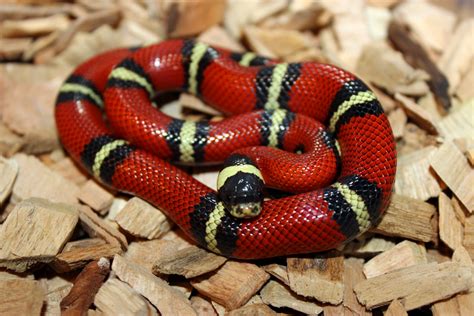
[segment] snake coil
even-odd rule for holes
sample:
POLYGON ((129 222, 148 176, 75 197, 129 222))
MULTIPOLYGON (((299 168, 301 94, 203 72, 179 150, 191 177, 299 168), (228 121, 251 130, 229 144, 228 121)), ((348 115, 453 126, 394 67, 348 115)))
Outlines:
POLYGON ((231 257, 253 259, 321 251, 334 248, 364 232, 377 221, 388 205, 396 168, 395 143, 389 123, 374 93, 360 80, 350 73, 334 66, 309 62, 301 63, 276 63, 250 53, 237 54, 190 40, 168 40, 158 44, 134 50, 120 49, 98 55, 78 66, 61 87, 57 100, 55 116, 60 138, 65 148, 76 161, 102 182, 119 190, 139 196, 161 209, 194 241, 214 252, 231 257), (154 102, 158 93, 171 90, 186 91, 198 96, 229 117, 221 121, 185 121, 170 117, 156 109, 154 102), (165 160, 186 164, 224 161, 229 155, 219 183, 219 194, 165 160), (295 193, 291 196, 265 201, 260 215, 251 219, 236 218, 225 211, 227 205, 245 205, 241 209, 252 210, 263 195, 251 193, 262 188, 264 181, 266 185, 295 193))

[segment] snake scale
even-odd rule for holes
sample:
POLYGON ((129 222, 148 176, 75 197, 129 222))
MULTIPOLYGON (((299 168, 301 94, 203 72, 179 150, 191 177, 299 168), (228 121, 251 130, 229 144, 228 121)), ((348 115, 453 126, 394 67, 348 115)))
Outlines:
POLYGON ((337 247, 367 230, 378 220, 388 206, 396 168, 395 142, 389 123, 374 93, 359 78, 335 66, 311 62, 293 63, 278 63, 250 53, 238 54, 191 40, 168 40, 157 44, 137 49, 118 49, 97 55, 77 67, 60 88, 55 109, 56 122, 62 144, 75 161, 104 183, 118 190, 136 195, 148 201, 163 211, 196 243, 214 252, 234 258, 255 259, 328 250, 337 247), (172 118, 158 109, 155 101, 165 91, 186 91, 199 97, 226 115, 224 120, 195 121, 172 118), (221 163, 226 160, 216 192, 187 174, 178 164, 221 163), (232 203, 242 206, 246 211, 255 209, 261 214, 252 218, 238 218, 226 211, 232 203), (263 190, 263 185, 292 193, 280 198, 263 201, 264 195, 253 190, 263 190))

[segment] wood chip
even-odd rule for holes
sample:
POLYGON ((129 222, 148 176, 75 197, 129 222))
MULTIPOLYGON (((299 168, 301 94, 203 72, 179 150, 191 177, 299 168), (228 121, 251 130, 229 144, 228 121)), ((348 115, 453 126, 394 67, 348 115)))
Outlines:
POLYGON ((64 14, 57 14, 52 16, 35 18, 20 20, 9 20, 3 21, 0 25, 0 34, 4 37, 39 36, 37 35, 47 34, 59 30, 64 30, 69 26, 70 22, 69 18, 64 14))
POLYGON ((436 211, 435 207, 428 203, 396 194, 392 194, 390 205, 379 223, 371 230, 374 232, 379 233, 384 235, 402 237, 414 240, 428 242, 436 239, 436 232, 431 223, 436 211))
POLYGON ((225 257, 219 256, 200 248, 194 246, 178 250, 169 256, 163 257, 156 261, 153 267, 153 272, 156 272, 164 274, 176 274, 181 275, 187 278, 192 278, 215 270, 225 263, 226 259, 225 257))
POLYGON ((408 314, 401 302, 397 299, 394 299, 390 304, 384 314, 384 316, 408 316, 408 314))
POLYGON ((393 94, 397 92, 407 95, 414 96, 418 96, 425 95, 429 90, 426 80, 430 78, 425 72, 413 69, 410 65, 406 63, 401 54, 395 51, 384 42, 373 42, 365 46, 359 59, 357 64, 356 71, 361 77, 386 90, 393 94))
POLYGON ((63 298, 60 305, 61 309, 61 315, 69 316, 78 315, 83 315, 94 301, 94 297, 110 272, 110 263, 105 257, 88 264, 77 277, 71 290, 67 296, 63 298))
POLYGON ((80 189, 78 196, 79 200, 88 205, 94 210, 102 214, 106 213, 106 212, 111 205, 113 200, 113 195, 106 190, 98 184, 93 180, 88 180, 80 189))
POLYGON ((190 301, 193 308, 197 313, 198 315, 203 316, 216 316, 218 315, 210 301, 201 296, 197 295, 191 297, 190 301))
POLYGON ((0 279, 0 315, 41 315, 42 308, 45 298, 45 294, 43 289, 37 281, 24 279, 14 279, 4 280, 0 279))
POLYGON ((152 273, 152 269, 155 262, 160 259, 165 258, 174 253, 179 249, 181 249, 179 243, 171 241, 160 239, 159 240, 155 240, 140 242, 132 242, 129 246, 124 256, 128 260, 136 264, 141 266, 151 273, 152 273))
POLYGON ((150 204, 139 198, 135 197, 130 199, 115 218, 115 220, 121 228, 135 236, 151 239, 155 239, 159 237, 170 230, 173 224, 161 211, 150 204))
POLYGON ((353 290, 354 286, 365 279, 363 271, 363 259, 349 258, 344 261, 344 298, 343 305, 345 314, 354 314, 362 316, 367 316, 372 314, 366 310, 364 306, 359 303, 353 290))
POLYGON ((13 157, 19 167, 19 172, 13 188, 12 197, 12 201, 16 203, 31 197, 40 197, 55 202, 60 202, 72 204, 77 203, 77 196, 79 189, 76 185, 58 174, 52 171, 42 163, 35 156, 28 156, 24 154, 18 154, 13 157))
POLYGON ((316 315, 322 312, 323 308, 316 303, 308 301, 303 297, 298 296, 284 286, 279 283, 275 281, 271 280, 264 287, 261 292, 261 296, 264 303, 271 305, 278 308, 281 307, 287 307, 300 312, 311 315, 316 315))
POLYGON ((462 152, 452 143, 452 142, 447 141, 439 148, 431 158, 431 166, 440 177, 457 197, 470 213, 474 212, 474 191, 471 189, 474 188, 474 171, 470 166, 462 152))
POLYGON ((183 294, 169 286, 166 282, 147 271, 144 268, 133 263, 123 257, 116 255, 113 260, 112 269, 120 280, 127 283, 136 291, 146 298, 157 308, 161 315, 166 316, 182 315, 185 316, 197 315, 189 301, 183 294))
POLYGON ((290 284, 287 271, 286 266, 285 266, 278 264, 268 264, 270 265, 262 266, 262 267, 265 271, 273 276, 288 286, 290 284))
POLYGON ((474 31, 474 18, 469 18, 460 22, 453 34, 450 34, 449 39, 449 43, 445 46, 446 48, 438 63, 440 68, 449 79, 450 87, 450 92, 453 92, 458 87, 464 73, 468 70, 474 56, 474 51, 472 48, 472 43, 471 38, 474 31))
POLYGON ((434 146, 430 146, 399 157, 397 163, 397 172, 395 182, 394 189, 397 194, 423 201, 433 197, 437 197, 441 191, 441 189, 436 179, 430 171, 430 157, 435 153, 436 149, 434 146))
POLYGON ((6 127, 4 123, 0 121, 0 154, 6 157, 10 157, 20 150, 23 146, 24 142, 23 138, 18 135, 14 133, 8 128, 6 127))
POLYGON ((219 23, 222 19, 224 14, 225 4, 225 0, 210 0, 194 2, 186 2, 173 0, 166 3, 166 7, 163 13, 166 25, 166 33, 172 37, 180 37, 194 35, 199 33, 219 23))
POLYGON ((360 240, 355 240, 349 243, 343 248, 343 252, 350 255, 360 257, 371 257, 385 251, 389 250, 395 246, 394 242, 385 238, 379 237, 373 237, 368 239, 360 240))
POLYGON ((357 284, 354 289, 359 301, 369 309, 384 305, 395 299, 400 299, 406 310, 411 310, 449 297, 455 294, 466 290, 471 287, 471 283, 472 273, 470 268, 454 263, 447 262, 439 264, 434 263, 422 264, 396 270, 383 275, 372 278, 357 284))
POLYGON ((226 307, 227 310, 232 310, 238 308, 246 303, 252 296, 258 292, 265 282, 269 279, 269 275, 263 270, 254 264, 246 263, 240 263, 233 261, 227 261, 224 265, 215 272, 208 275, 201 276, 196 278, 191 281, 192 286, 201 294, 210 298, 214 301, 226 307))
POLYGON ((126 283, 122 282, 115 278, 109 278, 101 287, 94 299, 94 305, 102 312, 107 315, 149 315, 147 316, 157 315, 157 311, 151 304, 128 285, 126 283))
POLYGON ((388 116, 389 121, 395 138, 398 139, 402 137, 406 122, 407 122, 407 116, 403 110, 402 108, 397 108, 389 113, 388 116))
POLYGON ((18 163, 14 160, 9 160, 4 158, 0 156, 0 205, 2 205, 5 201, 11 194, 13 185, 18 173, 18 163))
POLYGON ((441 120, 439 121, 438 125, 440 133, 446 140, 450 140, 462 138, 472 138, 472 135, 474 135, 474 121, 470 118, 474 117, 474 100, 469 100, 458 109, 452 112, 441 120))
POLYGON ((417 104, 411 99, 399 93, 395 93, 395 99, 399 101, 402 105, 408 117, 420 127, 426 131, 431 134, 437 135, 438 131, 436 123, 434 119, 430 113, 417 104))
POLYGON ((287 259, 287 268, 290 287, 296 294, 308 297, 313 297, 322 302, 327 302, 336 305, 342 302, 344 291, 343 277, 344 269, 344 260, 343 256, 333 252, 317 255, 313 258, 293 258, 291 257, 287 259))
POLYGON ((79 216, 81 224, 84 229, 89 235, 91 237, 99 237, 103 239, 108 243, 114 246, 118 246, 125 250, 127 248, 128 244, 125 236, 120 232, 108 223, 102 219, 87 206, 81 206, 80 209, 79 216))
POLYGON ((67 272, 83 267, 91 261, 95 260, 99 260, 101 258, 105 258, 109 259, 113 258, 115 254, 119 254, 123 251, 120 247, 107 244, 102 244, 98 245, 90 245, 82 247, 77 247, 67 251, 64 251, 57 255, 50 265, 57 273, 63 273, 67 272))
POLYGON ((94 246, 98 246, 106 244, 105 240, 98 238, 85 238, 87 239, 82 239, 70 242, 67 243, 64 247, 62 252, 65 252, 73 250, 85 248, 94 246))
POLYGON ((50 169, 60 174, 65 178, 71 181, 77 185, 81 186, 87 181, 87 177, 84 171, 79 168, 72 160, 71 158, 67 157, 61 159, 50 166, 49 165, 50 169))
POLYGON ((435 5, 427 1, 405 1, 394 9, 394 18, 400 23, 407 25, 421 43, 423 43, 423 46, 431 48, 439 52, 443 51, 447 45, 449 39, 452 35, 452 31, 456 21, 456 17, 454 13, 450 11, 435 5), (443 23, 439 23, 439 21, 443 21, 443 23))
POLYGON ((24 53, 27 50, 32 46, 32 38, 10 38, 12 39, 4 38, 0 38, 0 60, 15 60, 20 58, 24 53))
POLYGON ((468 220, 467 219, 464 225, 464 232, 463 245, 471 255, 471 258, 474 258, 474 216, 470 216, 468 220))
POLYGON ((226 30, 219 26, 213 26, 198 36, 197 40, 199 41, 213 46, 224 48, 234 52, 244 52, 245 48, 237 41, 228 34, 226 30))
POLYGON ((252 50, 260 55, 272 58, 284 58, 302 50, 310 48, 315 45, 315 41, 313 37, 308 34, 304 34, 297 31, 280 29, 278 30, 265 29, 252 26, 248 26, 243 30, 252 50))
POLYGON ((459 306, 458 301, 456 297, 454 297, 435 303, 431 308, 431 310, 433 314, 433 316, 454 315, 461 315, 459 312, 459 306))
MULTIPOLYGON (((403 53, 405 58, 413 67, 424 70, 429 74, 431 79, 427 82, 442 107, 447 111, 451 106, 451 101, 448 92, 449 84, 446 77, 438 68, 428 55, 424 48, 418 43, 404 26, 396 22, 391 22, 389 29, 389 37, 395 47, 403 53)), ((433 30, 430 26, 430 32, 433 30)))
POLYGON ((271 309, 271 308, 264 304, 253 304, 251 305, 242 307, 238 309, 232 311, 228 313, 225 314, 228 316, 248 316, 252 315, 265 316, 274 316, 279 315, 271 309))
POLYGON ((42 312, 46 315, 60 315, 61 312, 60 307, 60 303, 64 297, 68 294, 73 286, 73 283, 59 276, 55 276, 51 278, 43 278, 39 280, 46 293, 46 302, 43 308, 42 312))
POLYGON ((52 260, 56 254, 60 251, 71 236, 78 220, 78 212, 76 208, 65 204, 53 203, 43 199, 36 198, 32 198, 22 202, 17 205, 4 223, 0 228, 0 266, 19 272, 25 271, 32 266, 39 262, 48 262, 52 260))
POLYGON ((418 264, 427 263, 426 250, 424 246, 405 240, 389 250, 383 253, 378 255, 365 263, 363 269, 364 273, 367 278, 372 278, 395 270, 411 266, 418 264))
POLYGON ((439 207, 439 235, 441 240, 449 247, 453 250, 457 248, 462 245, 463 235, 464 235, 463 224, 459 221, 457 217, 452 203, 450 199, 442 192, 441 192, 438 199, 439 207))

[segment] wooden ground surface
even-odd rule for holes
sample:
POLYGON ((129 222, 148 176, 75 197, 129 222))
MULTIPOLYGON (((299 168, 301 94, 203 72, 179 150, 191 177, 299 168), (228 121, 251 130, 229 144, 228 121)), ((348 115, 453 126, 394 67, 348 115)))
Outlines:
MULTIPOLYGON (((374 0, 311 1, 307 0, 205 0, 187 1, 165 0, 80 0, 68 2, 31 0, 9 1, 0 3, 0 182, 0 315, 269 315, 317 314, 334 315, 471 315, 474 308, 474 169, 474 23, 472 1, 374 0), (354 72, 373 87, 389 118, 397 141, 398 167, 392 202, 381 222, 368 233, 339 249, 325 253, 252 262, 229 260, 193 246, 161 212, 142 200, 105 189, 80 170, 60 147, 53 118, 54 101, 61 83, 72 69, 90 56, 115 47, 145 45, 169 38, 197 36, 201 41, 238 51, 251 50, 259 54, 291 62, 307 60, 332 63, 354 72)), ((206 117, 219 114, 190 95, 183 94, 165 110, 177 117, 206 117)), ((195 169, 194 176, 211 186, 215 186, 216 170, 195 169)))

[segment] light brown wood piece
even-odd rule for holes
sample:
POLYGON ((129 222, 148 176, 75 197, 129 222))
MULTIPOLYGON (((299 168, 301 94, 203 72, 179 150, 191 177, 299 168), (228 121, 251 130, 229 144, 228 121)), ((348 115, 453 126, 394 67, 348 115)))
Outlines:
POLYGON ((254 304, 252 305, 244 306, 238 309, 237 309, 225 314, 227 316, 248 316, 252 315, 259 316, 274 316, 279 315, 271 309, 271 308, 264 304, 254 304))
POLYGON ((389 113, 388 116, 389 121, 395 138, 397 139, 402 137, 403 136, 403 132, 407 121, 407 117, 405 113, 402 108, 397 108, 389 113))
POLYGON ((323 315, 326 316, 332 316, 349 315, 353 314, 348 310, 346 310, 342 304, 337 305, 333 305, 327 304, 323 306, 323 315))
POLYGON ((166 7, 164 11, 164 17, 166 26, 167 34, 172 37, 180 37, 194 35, 199 33, 219 23, 223 18, 225 7, 225 0, 209 0, 196 2, 192 1, 181 1, 173 0, 166 3, 166 7))
POLYGON ((244 52, 245 48, 237 41, 229 35, 229 34, 226 30, 219 26, 213 26, 204 32, 200 34, 197 38, 198 41, 214 46, 224 48, 234 52, 244 52))
POLYGON ((456 315, 461 315, 459 309, 459 304, 457 298, 458 297, 451 297, 451 298, 435 303, 432 305, 431 310, 433 314, 433 316, 456 315))
POLYGON ((404 307, 398 299, 396 299, 392 301, 387 309, 384 314, 384 316, 408 316, 408 314, 404 307))
POLYGON ((48 262, 52 260, 56 254, 60 251, 71 236, 78 221, 78 212, 76 208, 69 205, 57 203, 52 203, 46 200, 37 198, 32 198, 22 202, 17 205, 4 223, 0 228, 0 266, 6 267, 17 272, 23 272, 33 265, 39 262, 48 262))
POLYGON ((365 46, 357 63, 356 72, 361 77, 379 87, 384 88, 392 94, 398 92, 406 95, 415 96, 420 96, 426 94, 429 90, 426 80, 430 78, 425 72, 413 69, 403 58, 401 54, 395 51, 386 43, 381 41, 376 41, 365 46))
POLYGON ((371 257, 385 251, 389 250, 395 246, 395 242, 386 239, 381 237, 373 237, 368 239, 359 241, 360 240, 355 240, 349 243, 343 248, 343 252, 348 255, 360 257, 360 256, 367 257, 371 257))
POLYGON ((156 240, 137 242, 132 242, 129 246, 124 256, 128 260, 136 264, 141 266, 151 273, 152 273, 152 268, 155 262, 161 258, 165 258, 172 254, 176 252, 177 249, 180 249, 179 243, 172 241, 160 239, 156 240))
POLYGON ((315 40, 311 35, 292 30, 274 29, 266 29, 253 26, 247 26, 244 30, 245 35, 249 43, 251 49, 259 55, 260 55, 272 58, 285 58, 298 52, 315 46, 315 40))
POLYGON ((69 18, 64 14, 57 14, 52 16, 35 18, 20 20, 9 20, 3 21, 0 25, 0 34, 4 37, 39 36, 37 35, 47 34, 59 30, 64 30, 69 26, 70 22, 69 18))
POLYGON ((397 194, 424 201, 430 198, 438 196, 441 191, 440 186, 430 170, 430 157, 435 153, 436 149, 434 146, 429 146, 418 150, 398 157, 397 166, 397 175, 395 181, 394 190, 397 194))
POLYGON ((101 218, 88 207, 86 206, 81 206, 79 209, 79 215, 81 224, 84 229, 89 235, 91 237, 99 237, 103 239, 108 243, 114 246, 118 246, 125 250, 127 248, 128 244, 125 236, 115 228, 101 218))
POLYGON ((463 294, 458 294, 456 298, 457 298, 459 309, 460 315, 470 315, 474 309, 474 294, 472 291, 471 293, 463 294))
POLYGON ((214 301, 226 307, 227 310, 232 310, 240 307, 246 303, 253 295, 257 293, 270 276, 264 270, 253 264, 247 263, 241 263, 233 261, 228 261, 216 271, 208 275, 201 276, 191 280, 192 286, 203 295, 210 298, 214 301))
POLYGON ((303 297, 299 296, 291 291, 287 288, 276 281, 270 280, 261 291, 261 296, 264 303, 271 305, 278 308, 281 307, 287 307, 292 309, 303 313, 312 315, 316 315, 322 312, 323 308, 315 302, 311 302, 307 300, 303 297))
POLYGON ((411 99, 399 93, 395 93, 395 99, 398 100, 403 107, 408 117, 420 127, 426 131, 431 134, 437 135, 438 133, 436 121, 428 111, 424 109, 416 103, 411 99))
POLYGON ((474 171, 470 166, 462 152, 452 143, 452 142, 447 141, 439 148, 431 158, 431 166, 444 182, 457 197, 470 213, 474 212, 474 185, 474 171))
POLYGON ((342 302, 344 291, 343 275, 344 271, 344 257, 336 252, 327 252, 329 253, 319 254, 312 258, 299 258, 291 257, 287 258, 287 271, 291 289, 299 295, 316 298, 319 302, 329 303, 336 305, 342 302))
POLYGON ((464 225, 464 232, 463 245, 469 253, 472 259, 473 258, 474 260, 474 216, 470 216, 466 221, 464 225))
POLYGON ((83 185, 87 181, 87 177, 85 173, 73 162, 71 158, 65 157, 56 162, 50 166, 49 165, 50 169, 60 174, 65 178, 71 181, 77 185, 83 185))
POLYGON ((446 140, 452 140, 461 138, 472 139, 472 135, 474 135, 474 121, 470 118, 474 117, 474 98, 461 105, 458 109, 454 110, 448 115, 439 121, 438 125, 440 133, 444 138, 446 140))
POLYGON ((121 228, 133 235, 136 236, 149 239, 155 239, 159 237, 170 230, 173 224, 161 211, 150 204, 139 198, 135 197, 129 200, 115 218, 115 220, 121 228))
POLYGON ((28 315, 41 315, 42 306, 45 299, 45 293, 38 281, 23 279, 14 279, 4 280, 0 279, 0 314, 5 316, 28 315))
POLYGON ((196 295, 191 297, 190 301, 192 306, 199 316, 216 316, 218 315, 210 301, 203 297, 198 295, 196 295))
POLYGON ((11 131, 4 123, 0 121, 0 154, 6 157, 10 157, 20 150, 24 142, 23 138, 16 134, 11 131))
MULTIPOLYGON (((74 16, 78 16, 82 15, 86 13, 84 8, 75 4, 61 3, 56 3, 49 5, 25 5, 17 3, 13 5, 3 4, 0 8, 0 19, 22 19, 32 17, 38 17, 49 16, 62 13, 67 14, 74 16)), ((26 2, 35 2, 33 1, 23 1, 26 2)))
POLYGON ((276 278, 280 281, 289 286, 289 282, 287 270, 286 266, 274 263, 275 264, 270 264, 262 267, 266 272, 270 274, 276 278))
POLYGON ((349 315, 354 314, 362 316, 367 316, 372 314, 366 310, 364 306, 360 304, 353 290, 354 286, 360 282, 366 280, 363 271, 363 259, 349 258, 344 261, 344 298, 343 302, 344 312, 345 315, 349 315))
POLYGON ((105 258, 109 259, 113 258, 115 254, 119 254, 123 251, 119 246, 107 244, 102 244, 98 245, 91 245, 79 248, 77 247, 71 250, 64 251, 57 255, 50 265, 57 273, 63 273, 67 272, 83 267, 91 261, 95 260, 99 260, 101 258, 105 258))
POLYGON ((407 240, 401 242, 391 249, 378 255, 365 263, 363 269, 364 273, 367 278, 372 278, 398 269, 407 267, 418 264, 427 263, 426 250, 424 246, 407 240))
POLYGON ((73 286, 70 292, 62 300, 60 304, 61 310, 61 315, 68 316, 83 315, 88 309, 93 302, 96 294, 110 271, 110 262, 104 258, 89 263, 79 274, 76 278, 73 286))
POLYGON ((355 286, 354 290, 359 301, 369 309, 372 309, 376 307, 386 305, 391 301, 399 298, 407 311, 420 307, 449 297, 457 293, 468 290, 471 286, 472 273, 470 267, 462 266, 457 263, 446 262, 439 264, 435 263, 421 264, 393 271, 383 275, 375 277, 359 283, 355 286))
POLYGON ((440 68, 448 78, 451 86, 450 91, 453 91, 459 84, 463 75, 468 69, 474 55, 474 51, 472 48, 472 35, 474 31, 474 18, 465 19, 458 24, 447 45, 438 63, 440 68))
POLYGON ((81 17, 77 19, 66 29, 61 33, 53 45, 50 46, 43 50, 35 56, 35 63, 45 63, 54 56, 63 51, 67 47, 78 32, 89 32, 103 25, 113 25, 117 23, 120 17, 120 11, 116 8, 109 8, 104 10, 94 12, 81 17))
POLYGON ((9 160, 4 158, 0 156, 0 204, 1 206, 4 202, 11 194, 14 182, 17 176, 19 167, 15 160, 9 160))
POLYGON ((156 261, 153 267, 153 272, 156 273, 156 272, 164 274, 176 274, 181 275, 187 278, 192 278, 215 270, 225 263, 227 259, 195 246, 185 248, 174 252, 165 257, 162 257, 156 261))
POLYGON ((136 291, 146 298, 157 308, 161 315, 166 316, 180 315, 187 316, 197 315, 187 298, 179 291, 169 286, 166 282, 152 274, 142 267, 133 263, 121 256, 117 255, 113 259, 112 269, 120 280, 127 283, 136 291))
POLYGON ((42 163, 35 156, 28 156, 24 154, 16 154, 13 158, 18 164, 19 168, 19 172, 12 191, 12 201, 16 203, 31 197, 40 197, 55 202, 60 202, 72 204, 77 203, 77 196, 79 189, 76 185, 58 174, 52 171, 42 163))
POLYGON ((214 301, 211 301, 211 303, 214 308, 214 309, 219 316, 224 316, 226 313, 226 308, 218 303, 214 301))
POLYGON ((63 253, 66 252, 77 249, 80 249, 93 246, 97 246, 106 244, 105 240, 98 238, 85 238, 87 239, 75 240, 77 241, 68 242, 64 247, 62 251, 63 253))
POLYGON ((451 11, 431 3, 423 1, 407 1, 409 2, 404 2, 395 8, 394 13, 395 19, 401 23, 407 25, 424 47, 430 48, 438 52, 443 51, 446 47, 450 38, 457 19, 455 14, 451 11), (443 23, 439 23, 439 21, 443 21, 443 23))
POLYGON ((460 83, 456 89, 455 91, 455 95, 460 99, 462 103, 466 103, 473 99, 474 97, 474 92, 472 88, 474 85, 474 62, 471 62, 470 66, 466 72, 463 76, 460 83))
POLYGON ((33 42, 31 38, 0 38, 0 60, 12 60, 19 59, 24 53, 26 51, 31 47, 33 42))
POLYGON ((36 39, 31 45, 29 45, 27 49, 25 49, 21 57, 23 61, 29 61, 33 59, 33 57, 41 51, 54 44, 55 42, 58 38, 60 34, 60 31, 54 31, 54 32, 36 39))
POLYGON ((44 279, 44 278, 39 280, 46 293, 46 301, 43 310, 45 316, 60 315, 61 312, 60 307, 60 303, 63 298, 67 296, 73 286, 73 283, 59 276, 53 276, 55 277, 44 279))
POLYGON ((102 312, 107 315, 131 315, 150 316, 157 315, 156 309, 145 299, 134 290, 127 284, 115 278, 110 278, 101 286, 94 299, 94 305, 102 312))
POLYGON ((187 93, 181 93, 179 99, 179 103, 184 107, 186 107, 196 111, 215 116, 220 115, 221 113, 203 102, 203 101, 198 98, 197 97, 187 93))
POLYGON ((384 215, 379 223, 372 231, 381 234, 391 236, 402 237, 414 240, 428 242, 436 238, 436 231, 432 226, 431 222, 436 211, 435 207, 428 203, 397 194, 392 194, 390 204, 384 215))
POLYGON ((94 210, 102 214, 106 213, 108 209, 112 203, 113 199, 113 195, 98 184, 93 180, 88 180, 80 189, 78 196, 79 200, 88 205, 94 210))
POLYGON ((456 215, 453 204, 446 194, 441 192, 438 199, 439 215, 439 234, 440 238, 447 246, 453 250, 462 245, 464 233, 463 225, 456 215))

